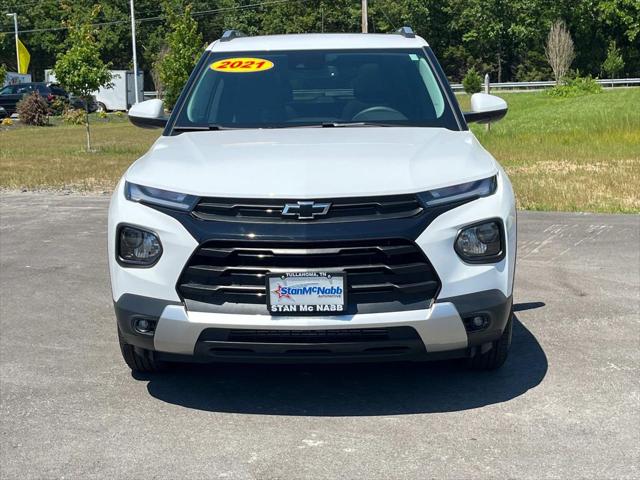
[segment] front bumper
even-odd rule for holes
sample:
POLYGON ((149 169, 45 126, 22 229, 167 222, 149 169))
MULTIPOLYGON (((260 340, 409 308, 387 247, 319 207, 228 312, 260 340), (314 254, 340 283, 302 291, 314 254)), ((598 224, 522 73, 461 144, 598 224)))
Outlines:
MULTIPOLYGON (((428 308, 316 317, 273 317, 267 314, 232 312, 197 311, 187 309, 176 291, 176 285, 183 269, 200 243, 176 218, 144 205, 125 200, 121 183, 114 193, 109 213, 109 256, 112 290, 119 328, 127 343, 168 355, 185 356, 191 360, 214 361, 219 360, 292 361, 351 358, 418 359, 432 357, 473 355, 477 349, 484 350, 501 335, 509 317, 515 268, 516 224, 515 204, 510 183, 504 173, 500 172, 497 192, 493 195, 476 200, 440 214, 422 231, 412 238, 430 261, 442 282, 437 298, 428 308), (307 353, 285 355, 272 345, 243 345, 246 354, 220 356, 212 353, 203 334, 212 329, 277 330, 313 331, 320 330, 395 328, 408 327, 414 329, 420 342, 417 350, 413 341, 405 354, 360 355, 366 346, 353 345, 351 350, 323 345, 315 355, 307 353), (499 262, 493 264, 471 265, 464 262, 453 252, 453 242, 461 227, 489 218, 501 218, 505 228, 506 257, 499 262), (160 236, 165 252, 153 268, 124 268, 115 261, 115 239, 119 223, 128 223, 152 230, 160 236), (490 319, 489 326, 477 332, 467 331, 463 318, 480 312, 490 319), (135 333, 133 322, 141 316, 156 321, 156 329, 153 335, 135 333)), ((246 231, 247 239, 253 232, 246 231)))
POLYGON ((436 302, 429 309, 326 317, 272 317, 268 315, 249 315, 190 312, 182 304, 133 295, 124 295, 115 305, 118 326, 126 342, 142 348, 202 361, 285 361, 380 360, 420 360, 432 357, 444 358, 471 356, 476 348, 484 349, 501 335, 511 312, 511 299, 495 289, 436 302), (294 339, 285 343, 280 339, 276 342, 252 341, 250 333, 257 331, 305 332, 366 330, 399 328, 407 327, 415 331, 417 337, 392 339, 385 344, 372 344, 365 342, 299 342, 294 339), (463 317, 484 314, 489 320, 489 325, 481 331, 466 331, 463 317), (134 329, 134 322, 141 317, 156 323, 155 334, 139 334, 134 329), (212 332, 226 332, 230 330, 248 332, 243 342, 228 341, 223 337, 211 339, 212 332))

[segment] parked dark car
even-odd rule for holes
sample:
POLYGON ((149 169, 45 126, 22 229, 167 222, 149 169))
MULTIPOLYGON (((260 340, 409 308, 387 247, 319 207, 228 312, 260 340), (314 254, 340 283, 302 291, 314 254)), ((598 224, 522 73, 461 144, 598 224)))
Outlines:
MULTIPOLYGON (((74 108, 81 109, 85 109, 85 101, 83 98, 74 96, 75 95, 70 95, 69 100, 70 105, 74 108)), ((88 105, 88 109, 91 114, 99 109, 99 105, 94 96, 91 96, 88 105)))
POLYGON ((16 112, 17 103, 26 95, 37 92, 50 103, 57 98, 62 98, 68 101, 70 96, 63 88, 56 84, 41 82, 33 82, 29 83, 23 83, 8 85, 0 90, 0 106, 4 107, 8 114, 11 115, 16 112))
MULTIPOLYGON (((17 104, 24 96, 36 91, 50 103, 57 98, 63 98, 72 108, 85 109, 85 102, 82 98, 71 95, 64 90, 60 85, 54 83, 38 82, 32 82, 30 83, 24 83, 9 85, 0 90, 0 106, 4 107, 8 115, 15 113, 17 104)), ((89 112, 94 112, 98 110, 98 104, 93 96, 89 102, 89 112)))

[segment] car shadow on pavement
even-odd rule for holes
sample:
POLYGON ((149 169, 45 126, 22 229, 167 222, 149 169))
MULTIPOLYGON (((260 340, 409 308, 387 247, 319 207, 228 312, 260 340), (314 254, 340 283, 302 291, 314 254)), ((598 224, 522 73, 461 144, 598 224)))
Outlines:
POLYGON ((315 365, 222 365, 201 366, 179 365, 166 373, 135 377, 141 381, 148 381, 147 390, 154 397, 168 403, 205 411, 274 415, 330 416, 356 416, 389 415, 461 411, 507 401, 525 393, 539 384, 546 375, 548 363, 545 353, 532 333, 515 316, 512 348, 508 359, 501 369, 490 372, 469 371, 458 362, 315 365))

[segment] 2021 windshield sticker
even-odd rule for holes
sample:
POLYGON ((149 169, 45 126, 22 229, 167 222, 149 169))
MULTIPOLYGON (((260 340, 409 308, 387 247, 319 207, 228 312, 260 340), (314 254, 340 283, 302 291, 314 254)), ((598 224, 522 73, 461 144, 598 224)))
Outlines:
POLYGON ((264 71, 268 70, 274 67, 274 63, 266 59, 254 58, 246 58, 242 57, 240 58, 230 58, 217 61, 211 64, 210 67, 213 71, 232 73, 248 73, 264 71))

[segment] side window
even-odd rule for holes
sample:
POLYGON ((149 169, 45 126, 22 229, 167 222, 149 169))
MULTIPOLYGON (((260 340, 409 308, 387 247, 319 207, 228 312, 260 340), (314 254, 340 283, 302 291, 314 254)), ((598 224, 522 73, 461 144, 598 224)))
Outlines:
POLYGON ((420 58, 418 62, 418 69, 421 77, 426 87, 434 107, 436 115, 439 118, 445 110, 445 102, 443 96, 436 79, 431 69, 424 58, 420 58))
POLYGON ((49 89, 47 86, 43 85, 36 85, 35 88, 41 96, 47 96, 49 93, 49 89))

